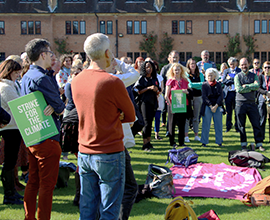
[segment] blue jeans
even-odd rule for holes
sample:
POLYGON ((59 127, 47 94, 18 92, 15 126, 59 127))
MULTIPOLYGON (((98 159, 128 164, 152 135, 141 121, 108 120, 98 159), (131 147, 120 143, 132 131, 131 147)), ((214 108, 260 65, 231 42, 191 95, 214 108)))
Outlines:
POLYGON ((160 128, 160 121, 161 111, 159 110, 157 110, 155 114, 155 125, 154 130, 155 132, 159 132, 160 128))
POLYGON ((212 112, 209 106, 206 106, 205 109, 205 113, 203 117, 201 118, 203 119, 202 126, 201 142, 204 144, 208 144, 209 142, 209 135, 211 123, 212 116, 213 117, 215 132, 215 139, 216 144, 222 144, 223 140, 222 133, 222 116, 221 107, 218 107, 215 113, 212 112))
POLYGON ((78 153, 78 162, 81 185, 80 202, 80 220, 95 220, 98 209, 99 209, 100 217, 99 219, 108 220, 117 220, 119 216, 120 208, 123 196, 124 191, 125 179, 125 152, 124 151, 115 153, 107 154, 88 154, 78 153))

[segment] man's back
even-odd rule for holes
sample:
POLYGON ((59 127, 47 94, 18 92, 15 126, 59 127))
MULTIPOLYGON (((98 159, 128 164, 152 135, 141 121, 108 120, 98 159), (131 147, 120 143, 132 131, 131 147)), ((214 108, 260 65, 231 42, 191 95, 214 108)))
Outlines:
POLYGON ((109 153, 124 151, 123 141, 122 143, 123 135, 122 126, 121 122, 131 122, 135 120, 135 114, 133 105, 122 81, 116 77, 109 74, 103 70, 83 70, 72 82, 72 91, 74 102, 78 111, 79 121, 79 150, 81 153, 92 154, 109 153), (120 121, 119 117, 120 115, 120 110, 124 112, 124 120, 120 121))

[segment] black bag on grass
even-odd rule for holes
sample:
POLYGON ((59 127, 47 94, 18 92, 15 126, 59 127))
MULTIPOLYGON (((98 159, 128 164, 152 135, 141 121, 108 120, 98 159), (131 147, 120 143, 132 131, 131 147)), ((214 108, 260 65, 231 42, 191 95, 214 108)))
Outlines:
POLYGON ((244 149, 245 150, 241 150, 231 151, 229 153, 228 159, 231 165, 234 165, 242 167, 261 168, 263 168, 264 164, 270 162, 270 159, 258 152, 244 149))

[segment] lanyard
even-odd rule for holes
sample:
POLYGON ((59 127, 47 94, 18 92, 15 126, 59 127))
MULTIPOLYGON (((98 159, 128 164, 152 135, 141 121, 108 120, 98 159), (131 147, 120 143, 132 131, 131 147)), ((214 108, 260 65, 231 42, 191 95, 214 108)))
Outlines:
POLYGON ((270 77, 269 77, 268 81, 266 75, 264 75, 265 79, 266 87, 267 91, 269 91, 270 81, 269 79, 270 79, 270 77))

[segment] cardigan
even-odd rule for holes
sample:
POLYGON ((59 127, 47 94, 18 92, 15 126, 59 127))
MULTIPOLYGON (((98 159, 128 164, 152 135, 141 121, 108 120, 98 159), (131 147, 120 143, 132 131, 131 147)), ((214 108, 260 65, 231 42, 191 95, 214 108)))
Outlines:
POLYGON ((8 104, 9 101, 16 99, 20 97, 18 90, 16 88, 15 82, 11 81, 13 80, 5 79, 1 79, 0 84, 1 103, 1 107, 11 116, 11 119, 8 125, 0 130, 0 131, 14 129, 18 129, 17 125, 9 107, 8 104))

